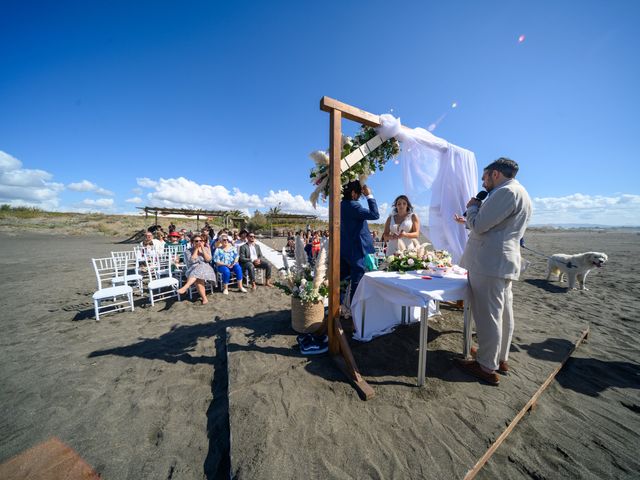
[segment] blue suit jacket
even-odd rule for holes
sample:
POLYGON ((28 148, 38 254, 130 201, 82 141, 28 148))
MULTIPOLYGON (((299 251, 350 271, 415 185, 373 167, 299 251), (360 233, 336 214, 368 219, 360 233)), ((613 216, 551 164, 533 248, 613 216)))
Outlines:
POLYGON ((374 198, 367 199, 368 205, 368 209, 363 207, 358 201, 343 199, 341 203, 340 249, 341 257, 351 263, 364 258, 366 254, 374 253, 374 249, 372 237, 367 224, 367 220, 375 220, 379 219, 379 214, 377 204, 374 198))

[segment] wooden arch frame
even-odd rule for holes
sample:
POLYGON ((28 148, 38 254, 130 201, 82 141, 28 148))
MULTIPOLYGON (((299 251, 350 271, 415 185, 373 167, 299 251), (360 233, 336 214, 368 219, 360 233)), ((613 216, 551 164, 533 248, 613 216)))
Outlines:
POLYGON ((342 122, 343 118, 376 128, 381 125, 379 116, 341 102, 325 96, 320 101, 320 109, 330 114, 329 156, 330 160, 329 169, 329 302, 327 324, 329 343, 329 353, 338 366, 355 386, 363 400, 368 400, 375 395, 373 388, 364 380, 360 373, 339 320, 340 316, 340 300, 339 296, 340 282, 340 234, 341 172, 342 132, 342 122))

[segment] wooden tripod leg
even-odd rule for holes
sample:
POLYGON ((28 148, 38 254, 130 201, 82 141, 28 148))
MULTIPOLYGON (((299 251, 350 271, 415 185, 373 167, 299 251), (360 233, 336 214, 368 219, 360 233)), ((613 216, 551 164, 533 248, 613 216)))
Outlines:
POLYGON ((372 388, 361 375, 358 368, 343 330, 338 319, 334 324, 334 334, 339 346, 339 354, 331 355, 334 361, 347 377, 354 385, 360 396, 363 400, 369 400, 375 396, 375 392, 372 388))

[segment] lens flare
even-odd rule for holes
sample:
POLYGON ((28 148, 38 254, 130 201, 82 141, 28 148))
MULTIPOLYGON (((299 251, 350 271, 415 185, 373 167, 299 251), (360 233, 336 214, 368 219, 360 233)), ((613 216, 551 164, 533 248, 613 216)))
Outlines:
POLYGON ((524 34, 523 34, 518 37, 518 43, 522 43, 524 42, 526 37, 525 36, 524 34))

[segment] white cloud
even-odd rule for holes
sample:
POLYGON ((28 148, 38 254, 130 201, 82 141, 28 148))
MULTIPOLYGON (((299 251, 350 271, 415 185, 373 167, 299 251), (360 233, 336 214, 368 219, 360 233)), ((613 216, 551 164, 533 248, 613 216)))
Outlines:
POLYGON ((13 206, 31 206, 46 209, 55 209, 59 203, 58 195, 64 188, 63 184, 49 181, 54 177, 51 173, 36 169, 23 169, 21 161, 0 150, 0 203, 9 204, 13 206))
POLYGON ((113 196, 114 193, 99 186, 87 180, 82 180, 81 182, 71 183, 66 186, 70 190, 80 192, 93 192, 99 195, 113 196))
POLYGON ((125 202, 135 204, 139 204, 143 202, 143 199, 139 197, 135 197, 127 199, 126 198, 125 202))
POLYGON ((67 187, 69 190, 81 192, 85 192, 94 190, 97 186, 91 182, 87 180, 82 180, 84 181, 69 184, 67 187))
POLYGON ((316 211, 302 195, 294 195, 286 190, 271 191, 265 196, 243 192, 237 188, 230 190, 221 185, 211 185, 201 184, 182 177, 176 178, 153 180, 146 178, 137 178, 138 184, 154 190, 146 195, 149 206, 215 210, 240 210, 251 214, 255 209, 262 210, 278 206, 286 213, 297 213, 317 215, 326 218, 328 214, 328 208, 320 206, 316 211))
POLYGON ((137 184, 141 187, 148 188, 156 188, 158 184, 159 183, 148 178, 144 177, 145 178, 137 178, 136 180, 137 184))
POLYGON ((612 196, 576 194, 560 197, 537 197, 533 199, 533 213, 532 224, 592 224, 616 226, 640 226, 640 195, 630 194, 616 194, 612 196))
POLYGON ((130 190, 136 195, 142 195, 143 191, 142 188, 137 188, 137 187, 130 190))
POLYGON ((99 199, 85 199, 81 202, 85 205, 94 207, 99 208, 107 208, 112 207, 114 203, 114 199, 101 198, 99 199))
POLYGON ((283 212, 310 215, 317 215, 324 218, 328 218, 328 208, 318 205, 318 209, 314 209, 310 202, 301 195, 292 195, 288 190, 279 190, 275 193, 272 189, 268 195, 262 199, 265 207, 271 208, 279 206, 283 212))

